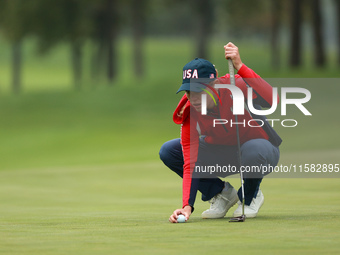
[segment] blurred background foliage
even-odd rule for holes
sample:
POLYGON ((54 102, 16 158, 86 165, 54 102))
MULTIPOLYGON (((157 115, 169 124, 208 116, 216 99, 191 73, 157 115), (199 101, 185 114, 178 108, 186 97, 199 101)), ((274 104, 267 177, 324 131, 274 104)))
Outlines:
MULTIPOLYGON (((171 114, 179 99, 175 92, 180 83, 183 65, 195 57, 204 57, 215 63, 221 75, 228 72, 222 46, 232 40, 239 48, 243 62, 265 78, 307 77, 314 78, 339 77, 340 63, 340 0, 241 0, 237 1, 225 0, 53 0, 0 0, 0 135, 1 169, 73 165, 96 165, 130 161, 156 160, 159 148, 163 142, 179 136, 179 128, 172 123, 171 114)), ((276 128, 284 138, 283 151, 322 150, 339 148, 337 139, 325 139, 318 130, 326 128, 329 135, 336 134, 339 124, 338 119, 330 119, 327 128, 315 119, 324 116, 325 111, 337 106, 335 96, 340 92, 335 83, 320 78, 317 85, 311 85, 313 122, 295 109, 289 117, 299 118, 299 129, 276 128), (325 101, 315 100, 316 95, 325 101)))
MULTIPOLYGON (((52 1, 36 0, 0 0, 0 26, 2 51, 1 60, 2 66, 10 63, 11 78, 6 82, 1 79, 2 83, 10 83, 13 93, 19 93, 26 80, 22 78, 23 66, 31 60, 23 57, 32 50, 41 57, 63 46, 59 53, 63 54, 67 49, 70 63, 66 63, 73 78, 72 83, 76 89, 80 89, 84 80, 84 69, 91 73, 92 79, 102 78, 112 84, 119 75, 122 60, 119 56, 123 44, 129 43, 132 60, 129 67, 131 75, 143 78, 147 72, 147 40, 152 38, 157 45, 162 44, 156 38, 186 39, 191 42, 192 51, 187 54, 191 58, 196 56, 210 59, 212 54, 211 45, 214 41, 222 41, 226 44, 230 39, 238 43, 247 43, 256 49, 258 43, 265 46, 270 58, 266 60, 266 69, 280 70, 287 66, 293 68, 306 66, 307 62, 312 62, 313 66, 326 68, 332 65, 340 66, 340 37, 339 33, 340 15, 340 0, 260 0, 256 1, 246 0, 235 1, 227 0, 189 0, 185 1, 153 0, 58 0, 52 1), (304 59, 305 54, 312 56, 309 61, 304 59), (10 51, 9 56, 4 55, 4 51, 10 51), (84 56, 89 54, 87 61, 84 56), (283 60, 283 54, 288 56, 283 60)), ((178 46, 174 44, 174 49, 167 51, 170 55, 178 46)))

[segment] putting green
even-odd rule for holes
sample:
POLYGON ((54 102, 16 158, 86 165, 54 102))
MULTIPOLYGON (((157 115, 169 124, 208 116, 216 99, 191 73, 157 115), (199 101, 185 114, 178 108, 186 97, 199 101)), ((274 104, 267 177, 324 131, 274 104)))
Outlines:
MULTIPOLYGON (((222 253, 263 254, 338 254, 340 250, 338 243, 340 223, 338 213, 340 209, 340 179, 282 179, 268 178, 263 181, 262 187, 265 197, 265 202, 258 217, 254 219, 248 219, 243 223, 229 223, 228 219, 204 220, 200 218, 200 213, 208 207, 208 203, 204 203, 197 197, 196 210, 188 222, 184 224, 170 224, 167 220, 172 211, 181 205, 181 180, 158 161, 127 163, 96 167, 48 168, 0 171, 0 254, 7 254, 173 254, 177 252, 193 254, 222 253)), ((231 178, 230 181, 235 187, 239 186, 239 178, 231 178)), ((228 218, 237 207, 233 207, 227 215, 228 218)))

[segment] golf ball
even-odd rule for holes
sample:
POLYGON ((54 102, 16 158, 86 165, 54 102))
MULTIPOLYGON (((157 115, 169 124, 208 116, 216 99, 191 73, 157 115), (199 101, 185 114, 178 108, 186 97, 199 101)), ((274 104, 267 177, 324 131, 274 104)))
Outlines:
POLYGON ((179 215, 177 219, 177 222, 180 223, 185 223, 186 221, 186 217, 183 215, 179 215))

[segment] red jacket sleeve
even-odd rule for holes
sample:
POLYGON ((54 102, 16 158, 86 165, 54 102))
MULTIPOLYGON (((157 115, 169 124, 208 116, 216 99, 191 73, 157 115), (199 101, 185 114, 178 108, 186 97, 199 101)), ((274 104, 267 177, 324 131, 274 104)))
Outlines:
POLYGON ((199 136, 195 126, 191 123, 190 118, 186 118, 183 123, 181 127, 181 142, 184 160, 183 173, 182 193, 182 197, 183 207, 189 205, 193 207, 195 200, 197 192, 198 184, 199 179, 193 179, 192 176, 197 159, 199 143, 199 136))
MULTIPOLYGON (((247 97, 247 86, 253 87, 253 99, 255 99, 260 106, 265 107, 271 107, 273 100, 272 101, 273 90, 272 86, 269 84, 251 69, 244 64, 238 71, 237 75, 235 75, 236 81, 236 85, 242 90, 243 94, 247 97)), ((225 75, 219 79, 224 79, 229 78, 229 74, 225 75)), ((279 98, 277 95, 277 102, 279 102, 279 98)))
POLYGON ((195 124, 191 124, 190 111, 190 103, 185 94, 180 101, 173 115, 173 119, 176 124, 181 124, 181 142, 183 155, 184 159, 183 172, 182 197, 183 207, 187 205, 193 206, 197 192, 198 183, 199 179, 193 179, 192 175, 197 159, 199 143, 199 137, 198 132, 195 124))

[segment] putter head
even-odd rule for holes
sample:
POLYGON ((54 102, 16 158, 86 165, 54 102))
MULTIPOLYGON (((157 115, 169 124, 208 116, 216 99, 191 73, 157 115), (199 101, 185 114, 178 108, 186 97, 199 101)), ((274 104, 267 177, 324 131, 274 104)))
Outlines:
POLYGON ((244 216, 246 215, 242 215, 237 217, 233 217, 228 221, 231 222, 244 222, 246 217, 244 216))

